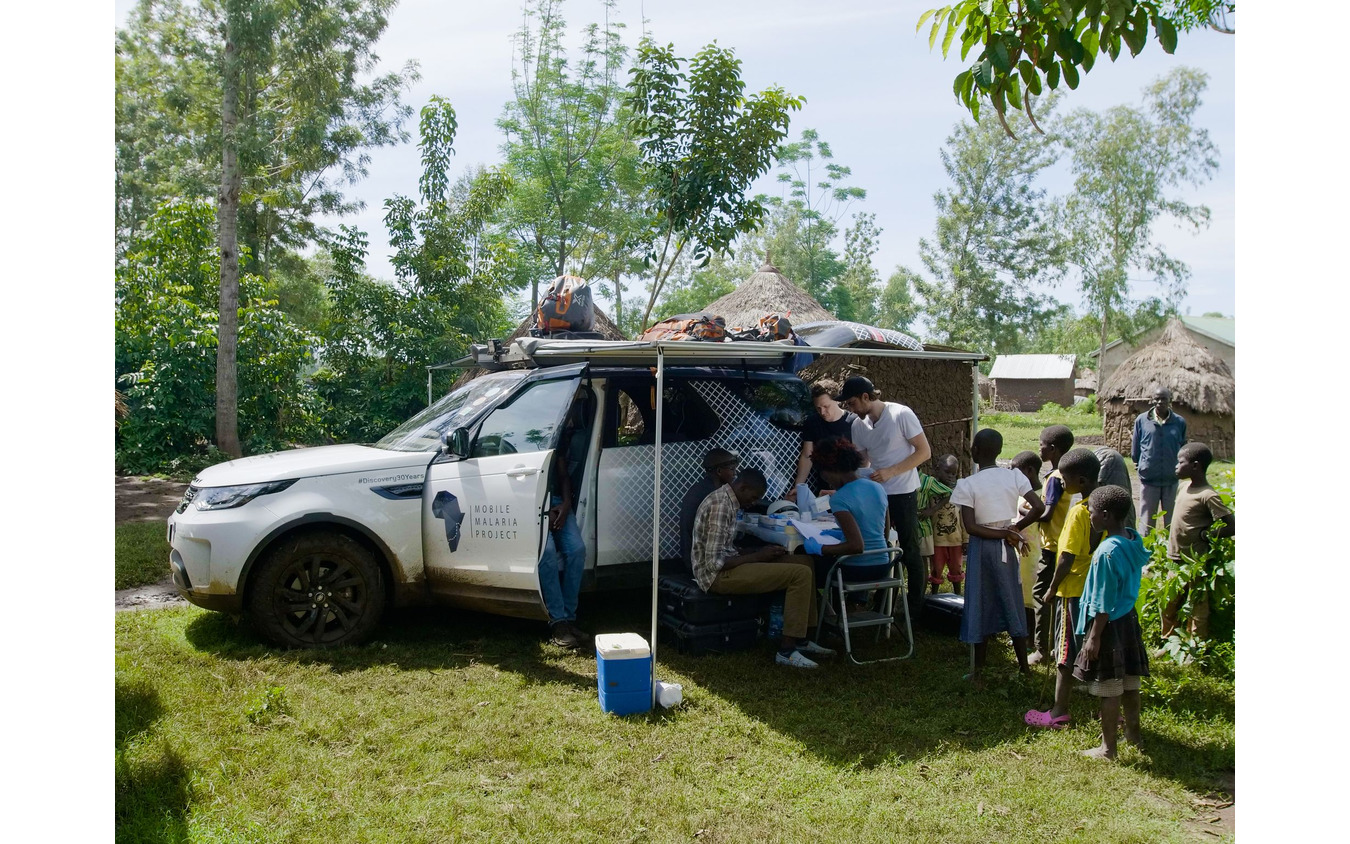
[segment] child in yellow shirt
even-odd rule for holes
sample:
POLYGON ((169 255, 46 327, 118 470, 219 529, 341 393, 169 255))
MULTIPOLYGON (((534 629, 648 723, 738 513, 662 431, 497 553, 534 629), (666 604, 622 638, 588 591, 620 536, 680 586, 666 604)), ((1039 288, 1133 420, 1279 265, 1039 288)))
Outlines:
POLYGON ((1072 671, 1083 639, 1077 632, 1080 600, 1095 547, 1102 535, 1092 531, 1087 499, 1097 486, 1100 464, 1093 451, 1080 448, 1069 451, 1059 460, 1059 471, 1064 480, 1064 497, 1079 495, 1083 499, 1071 507, 1057 543, 1058 561, 1050 584, 1038 597, 1045 604, 1054 596, 1054 654, 1057 671, 1054 706, 1047 711, 1028 710, 1024 719, 1028 725, 1054 729, 1066 728, 1070 723, 1069 698, 1073 683, 1072 671))

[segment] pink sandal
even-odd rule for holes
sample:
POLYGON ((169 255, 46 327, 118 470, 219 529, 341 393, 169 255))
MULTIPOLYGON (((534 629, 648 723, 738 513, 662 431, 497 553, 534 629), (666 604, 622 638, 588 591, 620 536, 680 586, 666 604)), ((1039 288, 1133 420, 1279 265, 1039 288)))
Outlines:
POLYGON ((1051 710, 1045 711, 1029 710, 1024 717, 1025 723, 1030 726, 1047 729, 1064 729, 1070 726, 1070 715, 1066 714, 1062 716, 1055 717, 1051 715, 1051 710))

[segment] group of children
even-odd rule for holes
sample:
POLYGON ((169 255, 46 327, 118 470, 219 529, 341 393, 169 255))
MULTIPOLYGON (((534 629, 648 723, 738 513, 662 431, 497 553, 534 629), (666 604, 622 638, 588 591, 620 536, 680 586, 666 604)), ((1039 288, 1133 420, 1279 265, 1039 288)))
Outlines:
MULTIPOLYGON (((1003 437, 994 428, 977 431, 971 447, 976 472, 958 480, 959 464, 952 454, 935 461, 935 478, 921 476, 919 511, 930 523, 921 526, 932 591, 936 592, 944 574, 965 600, 960 639, 973 645, 974 663, 970 679, 981 688, 988 639, 1007 631, 1021 672, 1030 673, 1030 665, 1053 657, 1057 673, 1053 707, 1047 711, 1029 710, 1023 718, 1029 726, 1059 730, 1070 725, 1069 696, 1075 681, 1086 683, 1089 693, 1101 699, 1102 744, 1084 753, 1099 758, 1115 758, 1121 713, 1127 741, 1139 739, 1140 677, 1149 675, 1148 658, 1135 605, 1148 555, 1133 524, 1132 494, 1121 486, 1099 485, 1100 461, 1092 451, 1073 447, 1073 434, 1064 426, 1049 426, 1040 435, 1041 454, 1026 451, 1014 456, 1008 469, 997 464, 1003 437), (1043 502, 1039 495, 1042 460, 1050 462, 1043 502), (1043 633, 1029 654, 1029 632, 1043 633), (962 544, 967 548, 965 571, 960 570, 962 544)), ((1168 554, 1176 558, 1205 544, 1209 525, 1223 520, 1222 535, 1233 534, 1233 517, 1207 483, 1206 473, 1213 456, 1205 444, 1191 443, 1182 448, 1175 473, 1184 484, 1178 496, 1168 554)))

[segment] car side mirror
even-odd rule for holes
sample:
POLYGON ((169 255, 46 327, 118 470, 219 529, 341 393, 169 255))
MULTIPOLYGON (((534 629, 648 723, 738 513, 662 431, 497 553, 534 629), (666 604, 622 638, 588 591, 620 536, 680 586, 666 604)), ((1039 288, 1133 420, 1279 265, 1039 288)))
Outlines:
POLYGON ((442 452, 448 455, 468 458, 470 449, 469 444, 469 433, 467 428, 459 427, 443 435, 442 442, 442 452))

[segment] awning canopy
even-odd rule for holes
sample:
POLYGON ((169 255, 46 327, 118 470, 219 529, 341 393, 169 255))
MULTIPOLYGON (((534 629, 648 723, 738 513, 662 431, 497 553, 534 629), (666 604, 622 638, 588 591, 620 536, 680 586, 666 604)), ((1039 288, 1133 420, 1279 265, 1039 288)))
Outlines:
MULTIPOLYGON (((903 348, 866 346, 844 347, 799 346, 786 342, 739 342, 562 340, 549 338, 522 337, 504 347, 498 340, 486 345, 473 345, 469 356, 456 361, 427 367, 429 399, 431 371, 475 366, 493 370, 557 366, 586 362, 651 368, 655 375, 655 444, 653 472, 650 645, 654 672, 656 664, 658 589, 664 436, 663 419, 665 370, 668 365, 749 368, 782 368, 786 356, 798 353, 956 361, 974 364, 987 359, 985 354, 956 350, 932 351, 903 348)), ((653 707, 655 703, 655 685, 653 681, 653 707)))

